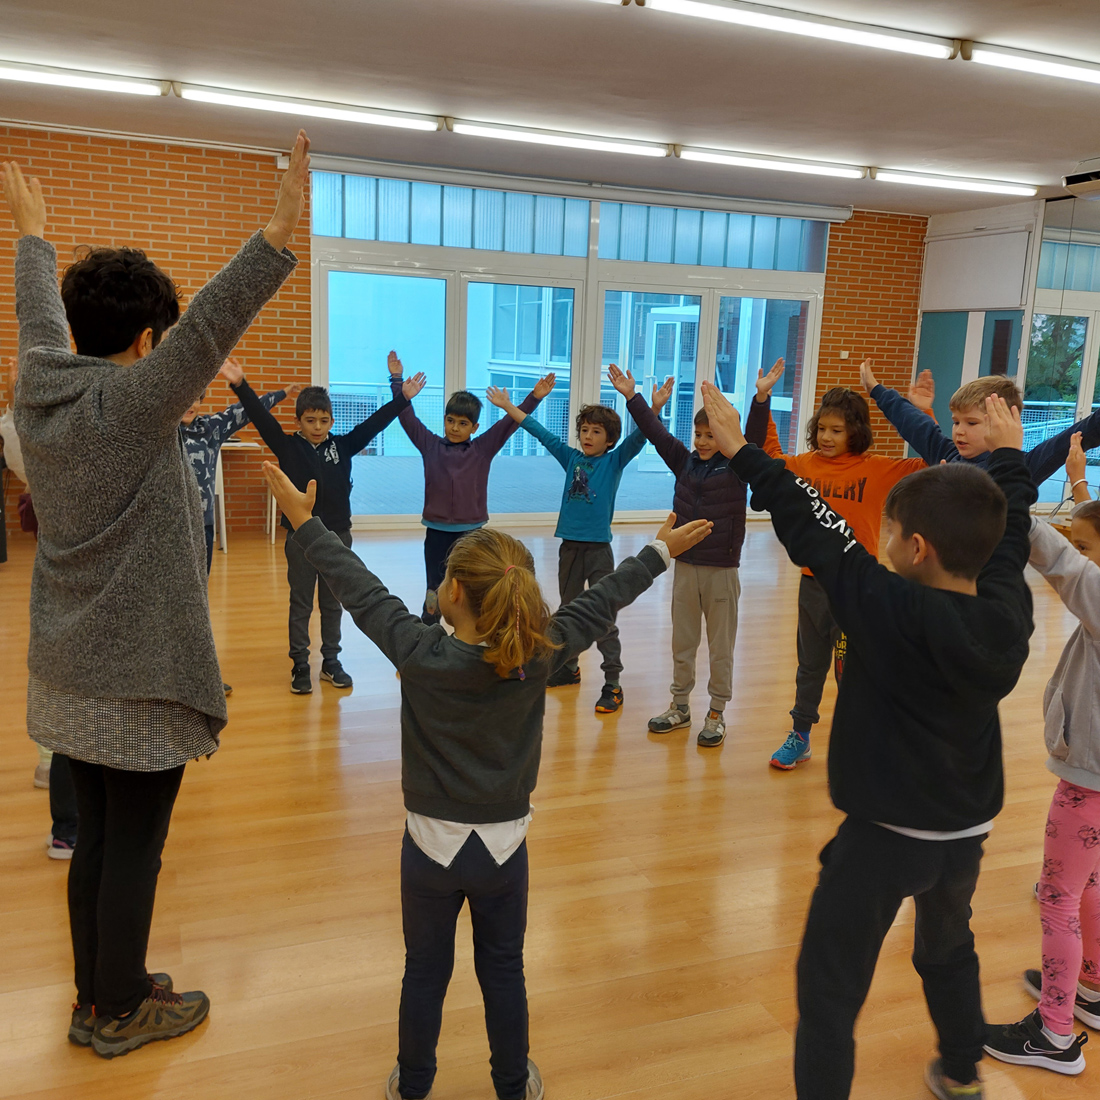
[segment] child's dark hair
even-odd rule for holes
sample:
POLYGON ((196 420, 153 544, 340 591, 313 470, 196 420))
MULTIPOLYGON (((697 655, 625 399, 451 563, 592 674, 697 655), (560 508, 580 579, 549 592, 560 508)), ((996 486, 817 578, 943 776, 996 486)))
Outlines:
POLYGON ((874 442, 867 401, 859 393, 844 387, 833 387, 823 395, 821 405, 809 422, 807 428, 807 444, 812 449, 817 450, 817 434, 820 417, 825 414, 834 414, 842 417, 848 430, 848 453, 859 455, 866 452, 874 442))
POLYGON ((606 406, 596 404, 582 406, 576 417, 576 429, 579 436, 582 425, 586 423, 603 427, 607 435, 609 449, 615 446, 621 436, 622 428, 621 419, 616 411, 606 406))
POLYGON ((706 410, 701 407, 695 414, 693 420, 693 425, 696 427, 705 427, 709 428, 709 419, 706 410))
POLYGON ((179 291, 172 279, 149 260, 143 251, 130 248, 86 248, 78 250, 76 261, 65 270, 61 286, 61 295, 78 355, 105 357, 126 351, 144 330, 151 329, 153 347, 158 344, 166 331, 180 319, 179 291))
POLYGON ((295 406, 295 416, 300 419, 307 411, 316 411, 332 415, 332 406, 328 392, 324 387, 316 386, 310 386, 304 388, 298 395, 295 406))
POLYGON ((476 629, 486 643, 483 659, 493 665, 499 676, 507 678, 537 656, 545 656, 559 647, 547 634, 551 614, 535 576, 532 555, 523 543, 500 531, 485 527, 467 533, 454 543, 448 556, 444 584, 456 579, 462 585, 469 608, 476 617, 476 629))
POLYGON ((1079 519, 1090 524, 1096 533, 1100 535, 1100 500, 1090 500, 1077 505, 1070 514, 1071 521, 1079 519))
POLYGON ((454 392, 449 398, 445 408, 445 415, 467 418, 474 425, 478 425, 482 406, 481 400, 471 392, 464 390, 454 392))
POLYGON ((904 478, 892 488, 885 502, 884 515, 900 525, 904 539, 918 532, 935 549, 941 565, 949 573, 972 581, 977 577, 1003 536, 1006 524, 1007 502, 1002 490, 985 471, 966 463, 951 463, 921 470, 904 478))

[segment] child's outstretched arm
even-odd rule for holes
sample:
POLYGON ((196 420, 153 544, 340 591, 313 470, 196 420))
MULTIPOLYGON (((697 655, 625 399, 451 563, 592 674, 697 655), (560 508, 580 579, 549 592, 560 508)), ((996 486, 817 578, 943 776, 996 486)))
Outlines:
POLYGON ((540 442, 564 469, 568 470, 575 452, 557 436, 534 418, 512 403, 507 388, 489 386, 486 391, 487 401, 506 412, 516 424, 523 427, 540 442))
POLYGON ((422 372, 407 380, 403 380, 403 366, 395 351, 388 352, 387 365, 390 372, 391 391, 395 400, 402 395, 408 399, 404 407, 399 410, 398 419, 414 447, 422 453, 433 440, 437 441, 441 438, 428 429, 417 416, 411 404, 412 398, 423 388, 425 377, 422 372))
MULTIPOLYGON (((690 457, 690 450, 666 428, 655 411, 636 390, 635 381, 630 371, 623 372, 616 364, 611 364, 607 370, 614 388, 626 398, 626 407, 638 428, 649 442, 653 443, 659 455, 672 472, 678 476, 690 457)), ((654 386, 653 401, 659 410, 671 394, 673 379, 669 378, 661 388, 654 386)))
POLYGON ((1036 484, 1040 484, 1055 473, 1068 458, 1074 435, 1081 436, 1079 445, 1084 452, 1100 446, 1100 410, 1054 436, 1042 442, 1025 454, 1025 458, 1036 484))
POLYGON ((380 580, 367 569, 351 549, 347 547, 312 514, 316 492, 316 483, 311 481, 305 494, 297 490, 284 473, 271 463, 264 462, 264 474, 283 513, 294 528, 293 536, 312 565, 321 573, 332 592, 353 618, 356 624, 400 671, 426 631, 431 629, 410 613, 401 600, 389 592, 380 580))
POLYGON ((287 433, 265 404, 262 398, 254 392, 244 376, 243 370, 234 362, 227 360, 220 372, 229 382, 248 418, 256 427, 264 442, 276 457, 281 460, 289 453, 291 433, 287 433))
MULTIPOLYGON (((512 416, 505 416, 472 440, 474 446, 495 456, 520 425, 512 416)), ((556 383, 556 375, 552 372, 539 380, 530 392, 517 407, 519 411, 529 415, 535 411, 539 404, 553 389, 556 383)))
POLYGON ((781 357, 766 374, 759 368, 756 384, 756 394, 751 403, 744 430, 746 440, 759 446, 772 458, 785 458, 770 410, 770 398, 772 390, 784 372, 785 362, 781 357))
MULTIPOLYGON (((243 403, 238 402, 217 413, 207 415, 206 420, 210 442, 215 445, 222 443, 251 421, 243 403)), ((289 396, 295 396, 301 389, 301 385, 295 384, 260 396, 258 400, 267 411, 289 396)), ((229 382, 231 386, 242 381, 244 376, 243 369, 236 360, 228 358, 218 373, 229 382)))
POLYGON ((1056 591, 1068 610, 1080 620, 1086 631, 1095 637, 1100 636, 1100 568, 1050 525, 1040 519, 1032 518, 1030 533, 1030 563, 1056 591))
POLYGON ((394 395, 390 401, 381 407, 345 435, 339 438, 339 448, 341 452, 350 456, 356 455, 406 409, 410 407, 411 397, 420 392, 426 380, 422 372, 403 382, 401 392, 394 395))
MULTIPOLYGON (((938 464, 942 461, 959 461, 959 453, 952 441, 942 432, 931 413, 931 400, 925 409, 904 398, 896 391, 879 384, 872 371, 872 360, 866 359, 860 365, 861 382, 880 410, 902 437, 928 465, 938 464)), ((923 379, 923 373, 911 392, 914 397, 922 402, 926 399, 929 379, 923 379)))
POLYGON ((1087 459, 1082 444, 1082 432, 1075 432, 1071 437, 1069 449, 1065 465, 1066 472, 1075 504, 1083 503, 1092 499, 1086 476, 1087 459))

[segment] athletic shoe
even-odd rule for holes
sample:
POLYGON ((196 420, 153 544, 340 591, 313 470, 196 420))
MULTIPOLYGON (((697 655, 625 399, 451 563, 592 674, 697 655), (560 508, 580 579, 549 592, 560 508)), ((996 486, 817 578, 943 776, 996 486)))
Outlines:
POLYGON ((529 1057, 528 1062, 528 1080, 524 1100, 544 1100, 545 1091, 540 1071, 535 1063, 529 1057))
POLYGON ((342 689, 351 688, 354 680, 346 672, 338 660, 329 660, 323 662, 320 674, 320 680, 329 682, 335 687, 342 689))
MULTIPOLYGON (((399 1080, 400 1070, 399 1066, 395 1066, 388 1079, 385 1092, 386 1100, 403 1100, 399 1091, 399 1080)), ((431 1097, 431 1089, 424 1099, 427 1100, 431 1097)))
POLYGON ((127 1017, 96 1016, 91 1044, 98 1055, 108 1059, 125 1054, 149 1042, 177 1037, 197 1027, 207 1016, 211 1004, 205 993, 196 991, 179 994, 154 985, 148 997, 127 1017))
POLYGON ((228 683, 222 682, 223 692, 226 697, 230 696, 232 694, 233 690, 232 686, 227 684, 228 683))
MULTIPOLYGON (((74 1003, 72 1007, 72 1016, 68 1034, 68 1040, 78 1046, 87 1047, 92 1044, 95 1018, 93 1006, 74 1003)), ((149 974, 150 980, 154 985, 171 992, 173 987, 171 977, 165 973, 149 974)))
POLYGON ((984 1050, 998 1060, 1011 1064, 1040 1067, 1064 1075, 1078 1075, 1085 1069, 1085 1060, 1081 1051, 1088 1039, 1087 1033, 1083 1032, 1073 1038, 1068 1048, 1061 1051, 1044 1036, 1041 1014, 1037 1009, 1018 1023, 1005 1025, 988 1025, 984 1050))
POLYGON ((290 692, 297 694, 310 694, 312 691, 312 684, 310 672, 310 668, 308 664, 293 665, 290 692))
POLYGON ((682 728, 691 724, 691 719, 689 709, 673 703, 668 710, 648 721, 648 731, 658 734, 665 734, 677 729, 682 728))
MULTIPOLYGON (((1085 999, 1078 987, 1076 992, 1073 1015, 1088 1027, 1100 1030, 1100 1001, 1090 1001, 1085 999)), ((1042 985, 1042 975, 1039 969, 1027 969, 1023 977, 1025 989, 1037 1000, 1041 999, 1042 985)))
POLYGON ((781 770, 793 770, 797 764, 808 761, 811 757, 811 750, 808 738, 807 739, 792 729, 781 747, 773 754, 770 760, 770 765, 781 770))
POLYGON ((930 1091, 940 1100, 982 1100, 984 1093, 982 1082, 977 1079, 969 1085, 948 1085, 943 1074, 942 1059, 936 1059, 926 1068, 925 1082, 930 1091))
POLYGON ((49 789, 50 765, 40 763, 35 768, 33 778, 33 786, 38 789, 49 789))
POLYGON ((704 747, 716 747, 722 744, 724 740, 726 727, 722 713, 713 710, 708 711, 703 727, 697 735, 697 744, 704 747))
POLYGON ((71 842, 56 838, 51 834, 48 839, 47 844, 47 852, 48 858, 55 860, 71 860, 73 855, 75 844, 71 842))
POLYGON ((595 706, 595 712, 600 714, 613 713, 619 710, 623 704, 623 692, 621 686, 613 686, 605 683, 601 694, 595 706))
POLYGON ((581 681, 581 675, 579 669, 571 669, 563 665, 559 670, 551 675, 547 682, 547 688, 578 685, 581 681))

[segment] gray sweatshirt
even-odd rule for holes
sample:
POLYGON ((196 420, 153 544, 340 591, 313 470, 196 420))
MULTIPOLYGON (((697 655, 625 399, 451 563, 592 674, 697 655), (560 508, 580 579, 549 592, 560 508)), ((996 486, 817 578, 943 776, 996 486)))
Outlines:
POLYGON ((294 537, 359 628, 376 644, 401 674, 402 783, 405 806, 409 812, 449 821, 477 824, 514 820, 527 816, 540 762, 547 678, 607 632, 619 610, 638 598, 667 567, 659 551, 649 546, 622 562, 615 571, 554 614, 548 633, 561 646, 546 660, 536 660, 503 679, 484 658, 485 650, 448 635, 441 625, 426 626, 316 517, 296 530, 294 537))
MULTIPOLYGON (((101 358, 73 354, 58 285, 56 250, 39 237, 22 237, 16 259, 16 306, 20 332, 15 418, 40 528, 31 589, 29 667, 32 676, 58 691, 85 698, 148 699, 177 702, 206 715, 213 736, 226 724, 226 706, 208 611, 202 514, 198 490, 178 431, 181 416, 205 388, 259 311, 297 264, 290 252, 278 253, 258 232, 197 295, 179 322, 150 354, 126 368, 101 358)), ((143 746, 134 745, 135 762, 144 757, 143 746)))
POLYGON ((1044 694, 1045 742, 1049 753, 1047 768, 1066 782, 1091 790, 1100 790, 1100 567, 1087 558, 1049 524, 1032 519, 1030 564, 1046 578, 1068 610, 1081 621, 1067 642, 1044 694))

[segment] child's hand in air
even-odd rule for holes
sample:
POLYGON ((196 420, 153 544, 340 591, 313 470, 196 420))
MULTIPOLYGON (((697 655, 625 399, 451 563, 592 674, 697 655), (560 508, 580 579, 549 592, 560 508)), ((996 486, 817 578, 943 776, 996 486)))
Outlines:
POLYGON ((860 364, 859 370, 861 383, 868 394, 879 384, 872 370, 872 359, 865 359, 860 364))
MULTIPOLYGON (((423 372, 419 372, 405 380, 402 385, 402 393, 410 402, 422 390, 427 381, 426 376, 423 372)), ((398 366, 400 369, 400 363, 398 360, 398 366)))
POLYGON ((915 406, 927 412, 932 410, 935 394, 934 379, 931 370, 925 369, 919 373, 917 377, 911 385, 908 394, 908 400, 915 406))
POLYGON ((747 442, 742 431, 739 413, 713 383, 703 381, 702 386, 705 407, 713 436, 721 452, 731 459, 747 442))
POLYGON ((401 361, 397 355, 396 351, 392 350, 388 353, 387 360, 387 365, 390 373, 394 376, 401 376, 403 372, 403 366, 401 361))
POLYGON ((1019 409, 1010 405, 999 395, 994 394, 986 398, 986 411, 987 421, 985 431, 986 449, 991 452, 999 448, 1023 449, 1023 431, 1019 409))
POLYGON ((263 472, 273 495, 283 513, 295 529, 310 520, 316 498, 316 481, 310 480, 306 493, 300 492, 281 469, 276 464, 266 461, 263 464, 263 472))
POLYGON ((635 381, 629 369, 624 373, 616 364, 611 363, 608 369, 608 377, 613 387, 628 401, 635 395, 635 381))
POLYGON ((302 384, 297 383, 282 387, 288 398, 295 398, 302 390, 304 388, 302 384))
POLYGON ((713 522, 706 520, 695 520, 682 525, 678 528, 674 527, 677 517, 671 512, 655 537, 664 542, 668 549, 671 557, 675 558, 707 537, 713 529, 713 522))
POLYGON ((661 410, 667 404, 671 397, 675 384, 675 379, 669 376, 659 388, 654 382, 651 395, 651 409, 655 414, 659 414, 661 410))
POLYGON ((269 243, 280 252, 285 249, 302 215, 310 174, 309 140, 304 130, 299 130, 289 158, 289 165, 282 179, 275 211, 263 234, 269 243))
POLYGON ((507 410, 512 404, 507 388, 501 387, 489 386, 486 390, 486 396, 488 401, 496 407, 507 410))
POLYGON ((767 374, 763 372, 762 368, 758 370, 758 378, 756 382, 757 395, 756 400, 762 403, 768 400, 773 388, 783 374, 785 367, 785 362, 783 358, 779 358, 767 374))
POLYGON ((226 379, 230 384, 235 386, 240 384, 244 378, 244 371, 240 364, 234 359, 230 357, 225 360, 219 370, 219 375, 226 379))
POLYGON ((46 223, 46 208, 39 179, 32 177, 29 181, 25 180, 18 164, 11 162, 4 162, 2 167, 3 171, 3 190, 5 198, 12 212, 17 230, 21 236, 43 236, 46 223))
POLYGON ((539 379, 532 391, 533 395, 540 401, 550 394, 554 388, 556 381, 556 374, 552 372, 539 379))
POLYGON ((1084 478, 1086 474, 1086 456, 1081 446, 1082 433, 1076 432, 1072 434, 1067 459, 1065 465, 1066 472, 1071 484, 1084 478))

